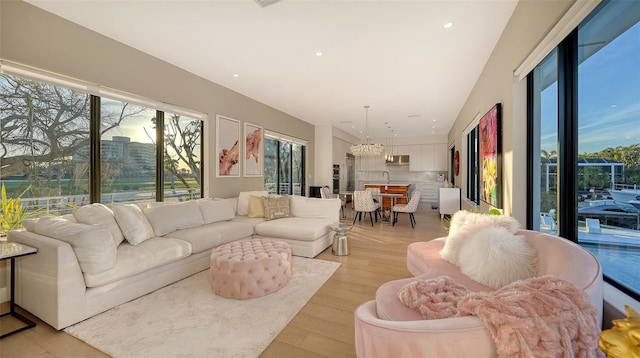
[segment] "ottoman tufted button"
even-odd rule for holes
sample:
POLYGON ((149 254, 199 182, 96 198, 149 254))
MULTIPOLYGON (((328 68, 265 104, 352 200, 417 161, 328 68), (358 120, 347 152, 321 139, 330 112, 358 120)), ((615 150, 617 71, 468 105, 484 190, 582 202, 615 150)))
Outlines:
POLYGON ((260 240, 245 240, 228 243, 217 248, 212 251, 210 261, 210 280, 213 291, 222 297, 241 299, 263 296, 275 292, 287 283, 291 274, 291 248, 285 241, 262 239, 260 240))

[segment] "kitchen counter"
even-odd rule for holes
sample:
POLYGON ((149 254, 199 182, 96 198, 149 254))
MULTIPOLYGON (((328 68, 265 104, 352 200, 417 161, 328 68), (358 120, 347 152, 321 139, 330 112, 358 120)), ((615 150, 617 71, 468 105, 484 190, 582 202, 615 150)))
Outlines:
MULTIPOLYGON (((379 188, 381 193, 388 193, 399 194, 404 195, 396 199, 394 203, 401 204, 406 204, 408 200, 407 201, 407 196, 411 193, 413 184, 411 183, 369 183, 364 185, 365 189, 368 188, 379 188)), ((393 203, 392 198, 386 197, 382 197, 382 208, 391 208, 393 203)))
POLYGON ((393 186, 408 187, 414 184, 410 183, 396 183, 390 182, 392 183, 368 183, 364 184, 366 189, 367 186, 377 187, 378 186, 393 186))

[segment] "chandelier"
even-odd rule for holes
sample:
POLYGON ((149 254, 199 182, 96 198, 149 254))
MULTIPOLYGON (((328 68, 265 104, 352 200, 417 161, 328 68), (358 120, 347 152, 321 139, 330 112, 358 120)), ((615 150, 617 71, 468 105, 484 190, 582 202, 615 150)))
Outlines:
POLYGON ((365 138, 364 143, 357 144, 350 147, 350 149, 353 155, 362 157, 369 156, 380 156, 384 148, 382 144, 377 144, 369 143, 368 128, 368 113, 369 105, 364 106, 365 110, 365 138))

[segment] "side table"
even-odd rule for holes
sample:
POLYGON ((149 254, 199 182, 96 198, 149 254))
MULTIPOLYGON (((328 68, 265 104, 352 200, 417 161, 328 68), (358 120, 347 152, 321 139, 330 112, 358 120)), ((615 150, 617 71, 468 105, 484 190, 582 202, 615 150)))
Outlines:
POLYGON ((18 257, 37 253, 37 249, 23 244, 2 242, 0 245, 0 261, 10 259, 11 280, 10 287, 10 311, 0 315, 0 317, 8 316, 12 316, 23 322, 26 326, 17 329, 0 335, 0 339, 33 327, 35 327, 35 323, 15 311, 15 259, 18 257))
POLYGON ((346 232, 352 229, 353 225, 349 224, 337 224, 332 226, 332 230, 336 231, 336 234, 334 236, 332 246, 332 254, 339 256, 344 256, 349 255, 348 237, 346 232))

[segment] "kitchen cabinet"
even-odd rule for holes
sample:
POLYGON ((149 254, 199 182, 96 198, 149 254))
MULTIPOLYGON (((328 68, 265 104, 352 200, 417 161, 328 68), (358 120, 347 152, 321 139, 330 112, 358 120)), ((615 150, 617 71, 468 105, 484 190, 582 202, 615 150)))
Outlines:
POLYGON ((409 169, 411 171, 447 171, 446 144, 425 144, 423 145, 412 145, 409 149, 410 160, 409 169))
POLYGON ((383 155, 379 156, 371 157, 360 157, 356 160, 357 164, 357 170, 362 171, 383 171, 387 170, 386 168, 385 159, 383 155))

